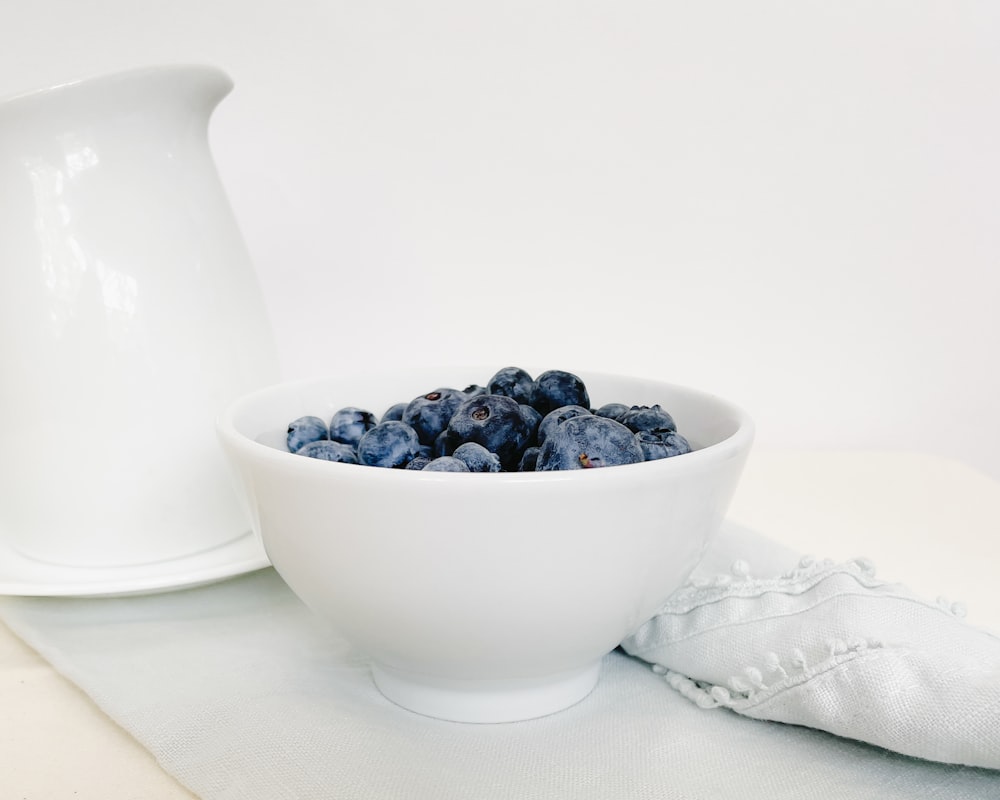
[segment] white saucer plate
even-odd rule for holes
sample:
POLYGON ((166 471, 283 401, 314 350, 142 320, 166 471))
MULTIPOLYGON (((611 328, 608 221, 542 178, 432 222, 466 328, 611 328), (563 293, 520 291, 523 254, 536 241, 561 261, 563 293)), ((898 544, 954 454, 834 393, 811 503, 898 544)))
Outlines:
POLYGON ((258 538, 251 531, 218 547, 181 558, 146 564, 110 567, 79 567, 52 564, 25 557, 0 541, 0 595, 29 596, 115 596, 150 593, 187 588, 214 582, 267 567, 270 563, 258 538))

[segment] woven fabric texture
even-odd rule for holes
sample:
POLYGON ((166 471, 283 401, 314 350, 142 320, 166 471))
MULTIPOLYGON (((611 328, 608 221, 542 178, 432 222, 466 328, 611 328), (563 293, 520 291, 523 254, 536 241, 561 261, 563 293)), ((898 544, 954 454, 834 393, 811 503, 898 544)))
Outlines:
MULTIPOLYGON (((541 719, 502 725, 462 725, 421 717, 387 702, 373 686, 364 656, 318 622, 271 569, 210 586, 144 597, 76 599, 1 598, 0 617, 153 753, 165 770, 205 800, 466 800, 619 800, 718 800, 765 797, 769 800, 931 800, 981 800, 1000 797, 1000 771, 916 759, 851 739, 803 727, 755 720, 739 707, 703 709, 675 690, 645 661, 617 651, 605 658, 601 680, 593 693, 571 709, 541 719)), ((770 643, 765 628, 741 645, 730 635, 733 669, 713 655, 710 682, 723 686, 736 668, 760 661, 767 651, 791 653, 790 642, 770 643)), ((747 532, 733 530, 706 557, 704 574, 715 574, 715 563, 731 563, 733 552, 752 551, 762 567, 768 542, 747 532)), ((688 677, 698 672, 686 661, 674 666, 688 677)), ((816 704, 830 703, 830 693, 818 694, 816 704)))

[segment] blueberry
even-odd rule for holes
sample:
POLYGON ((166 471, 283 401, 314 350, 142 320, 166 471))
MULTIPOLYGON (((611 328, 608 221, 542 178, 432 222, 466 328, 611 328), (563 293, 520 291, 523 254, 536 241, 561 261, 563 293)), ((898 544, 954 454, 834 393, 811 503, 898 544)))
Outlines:
POLYGON ((408 404, 406 403, 397 403, 390 407, 382 416, 380 420, 382 422, 393 420, 401 421, 405 410, 408 404))
POLYGON ((443 456, 438 458, 434 459, 424 466, 422 471, 435 472, 470 472, 469 468, 463 460, 450 456, 443 456))
POLYGON ((640 431, 634 435, 643 453, 645 460, 649 461, 681 455, 690 452, 692 448, 687 440, 681 435, 675 431, 656 432, 640 431))
POLYGON ((433 444, 429 448, 429 454, 432 458, 439 457, 446 455, 447 429, 439 434, 435 439, 433 444))
POLYGON ((644 460, 643 452, 632 431, 616 421, 589 414, 567 419, 551 430, 541 447, 536 465, 538 471, 566 470, 613 466, 640 462, 644 460))
POLYGON ((576 405, 589 409, 590 401, 588 393, 583 381, 577 376, 571 373, 559 370, 551 370, 543 373, 536 379, 534 392, 531 403, 543 416, 551 411, 563 406, 576 405))
POLYGON ((676 425, 671 415, 658 404, 651 406, 633 406, 618 418, 620 422, 634 432, 646 431, 655 432, 677 431, 676 425))
POLYGON ((530 447, 538 443, 538 438, 539 427, 543 418, 542 414, 531 406, 524 404, 520 404, 520 409, 522 416, 530 428, 529 442, 530 447))
POLYGON ((484 386, 470 383, 463 391, 442 387, 405 403, 397 403, 386 410, 379 421, 369 412, 355 407, 341 408, 327 424, 315 415, 294 419, 287 428, 286 443, 290 451, 321 459, 416 470, 492 472, 576 469, 599 467, 665 458, 691 451, 690 443, 677 432, 675 421, 660 405, 643 406, 612 402, 591 410, 587 387, 577 375, 561 370, 548 370, 533 380, 529 372, 514 366, 499 369, 484 386))
POLYGON ((470 398, 460 405, 452 417, 446 430, 445 452, 450 455, 462 444, 473 441, 499 456, 502 468, 509 471, 515 469, 531 436, 531 429, 521 412, 519 404, 512 398, 500 395, 489 394, 470 398))
POLYGON ((534 388, 534 381, 529 373, 519 367, 505 367, 497 372, 487 383, 488 393, 510 397, 522 404, 531 404, 534 388))
POLYGON ((297 450, 295 454, 323 460, 353 464, 359 464, 357 456, 353 447, 343 443, 326 440, 318 440, 306 444, 297 450))
POLYGON ((493 473, 502 471, 499 457, 478 443, 472 442, 467 442, 454 449, 453 457, 464 462, 470 472, 484 472, 493 473))
POLYGON ((594 413, 598 416, 619 420, 622 414, 629 410, 629 406, 622 403, 608 403, 595 410, 594 413))
POLYGON ((555 409, 544 416, 538 428, 537 439, 539 446, 544 442, 547 435, 554 427, 568 419, 579 416, 592 414, 590 410, 581 406, 575 405, 569 405, 555 409))
POLYGON ((412 427, 400 421, 389 420, 378 424, 363 435, 357 449, 359 462, 364 465, 397 468, 403 467, 420 453, 420 444, 417 434, 412 427))
POLYGON ((413 399, 407 406, 401 419, 416 431, 421 443, 432 445, 436 437, 446 428, 453 413, 469 397, 463 392, 449 388, 440 388, 413 399))
POLYGON ((347 407, 339 410, 332 416, 329 426, 329 437, 331 441, 347 444, 355 448, 363 435, 378 423, 373 414, 365 410, 353 407, 347 407))
POLYGON ((327 425, 323 420, 315 416, 304 416, 294 420, 287 426, 286 444, 289 451, 295 453, 307 444, 316 441, 325 440, 329 438, 327 425))
POLYGON ((535 471, 538 455, 541 448, 534 446, 526 448, 518 465, 517 472, 526 472, 535 471))

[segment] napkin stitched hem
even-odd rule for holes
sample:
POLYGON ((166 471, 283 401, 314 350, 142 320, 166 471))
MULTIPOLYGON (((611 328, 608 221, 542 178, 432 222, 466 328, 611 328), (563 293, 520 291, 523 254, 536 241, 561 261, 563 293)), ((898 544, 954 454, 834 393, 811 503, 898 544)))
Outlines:
POLYGON ((649 662, 673 689, 702 709, 724 707, 746 716, 815 728, 925 759, 1000 769, 1000 638, 963 622, 965 607, 941 597, 932 603, 916 596, 906 586, 877 579, 873 563, 864 557, 841 563, 804 557, 795 568, 774 577, 751 577, 746 561, 733 561, 729 574, 697 575, 662 604, 657 613, 621 644, 625 652, 649 662))

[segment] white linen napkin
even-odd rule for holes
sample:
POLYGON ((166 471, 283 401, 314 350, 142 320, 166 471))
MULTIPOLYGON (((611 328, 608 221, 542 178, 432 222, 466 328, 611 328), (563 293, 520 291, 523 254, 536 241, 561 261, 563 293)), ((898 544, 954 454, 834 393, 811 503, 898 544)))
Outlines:
POLYGON ((1000 638, 963 623, 964 607, 940 597, 932 603, 916 596, 903 585, 878 579, 873 563, 863 558, 841 563, 805 557, 794 559, 791 570, 776 572, 775 563, 792 560, 777 546, 762 539, 750 543, 750 534, 724 532, 714 547, 712 557, 700 565, 688 585, 672 595, 649 622, 621 644, 625 651, 649 662, 668 684, 701 708, 725 707, 745 716, 812 727, 923 759, 1000 769, 1000 638), (719 558, 740 556, 725 571, 719 571, 719 558), (763 572, 752 572, 750 559, 759 558, 763 572))
MULTIPOLYGON (((364 656, 323 626, 294 596, 270 568, 211 586, 157 595, 102 599, 0 598, 0 618, 152 752, 164 768, 204 800, 311 800, 344 799, 523 800, 725 800, 729 798, 887 800, 981 800, 1000 797, 1000 771, 917 759, 851 739, 803 727, 763 722, 721 708, 703 709, 675 691, 647 663, 618 651, 605 658, 601 680, 593 693, 571 709, 541 719, 502 725, 453 724, 416 715, 387 702, 373 686, 364 656)), ((778 550, 749 532, 729 527, 702 563, 702 575, 716 575, 719 564, 731 564, 734 546, 762 572, 778 550)), ((761 678, 770 687, 766 652, 792 652, 791 641, 769 642, 764 627, 730 658, 740 669, 760 659, 761 678)), ((709 684, 723 686, 733 671, 719 654, 702 658, 713 670, 691 686, 718 701, 709 684)), ((661 671, 699 677, 690 661, 672 662, 669 651, 661 671)), ((740 692, 730 687, 730 706, 739 713, 740 692)), ((702 697, 676 681, 686 696, 702 697)), ((706 602, 697 607, 707 613, 714 605, 706 602)), ((655 642, 649 627, 644 643, 655 642)))

